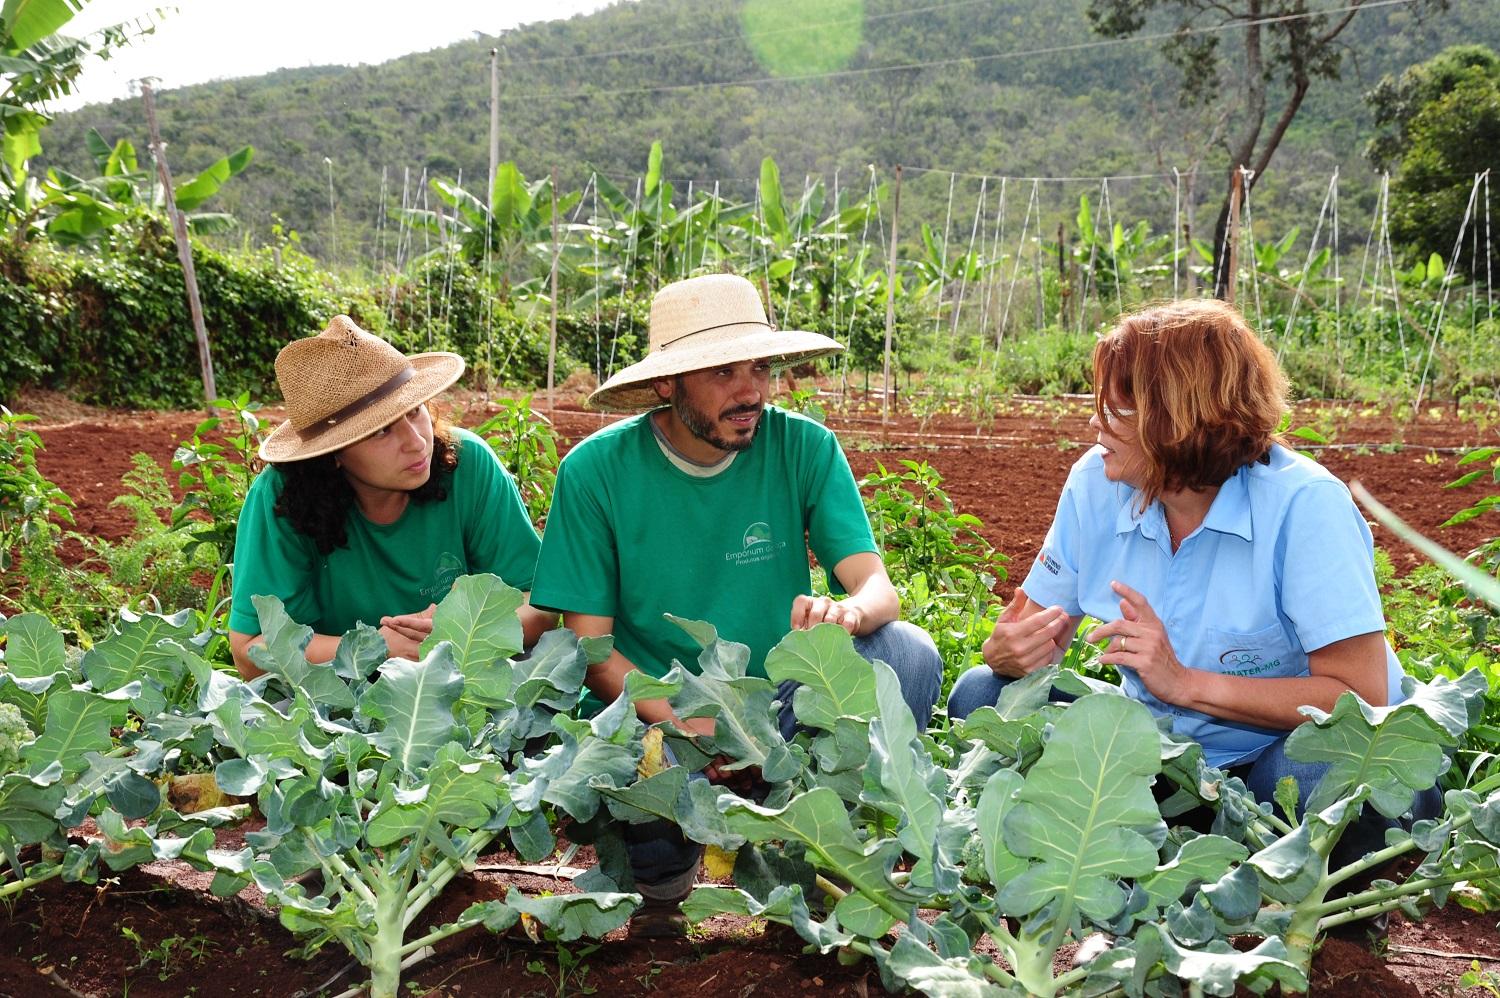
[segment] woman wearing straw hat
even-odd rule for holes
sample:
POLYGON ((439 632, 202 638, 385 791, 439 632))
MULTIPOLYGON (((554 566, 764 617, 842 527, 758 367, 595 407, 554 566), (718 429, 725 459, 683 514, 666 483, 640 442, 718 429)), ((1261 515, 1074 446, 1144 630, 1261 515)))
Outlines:
MULTIPOLYGON (((431 610, 461 575, 491 571, 518 590, 529 591, 539 542, 511 477, 481 438, 435 419, 429 401, 457 381, 465 366, 461 357, 451 353, 404 354, 340 314, 319 335, 292 342, 278 354, 275 365, 289 418, 262 443, 259 456, 269 464, 251 486, 240 517, 229 629, 234 660, 244 676, 259 675, 248 650, 263 639, 252 595, 277 595, 293 619, 315 630, 305 653, 310 662, 332 660, 341 636, 359 621, 378 626, 392 656, 412 658, 432 627, 431 610)), ((557 618, 525 605, 520 609, 526 643, 529 647, 557 618)))
MULTIPOLYGON (((943 664, 929 635, 899 618, 899 600, 879 555, 855 480, 832 432, 818 422, 768 405, 772 367, 838 352, 842 345, 817 333, 777 329, 768 322, 759 295, 745 278, 723 274, 693 278, 662 287, 651 304, 648 356, 611 377, 589 400, 594 407, 639 414, 598 431, 575 447, 560 467, 537 571, 534 602, 563 611, 565 624, 580 635, 614 635, 613 653, 588 673, 586 684, 599 702, 614 701, 635 669, 660 677, 675 659, 696 670, 700 648, 663 613, 710 622, 723 638, 750 646, 749 673, 764 676, 764 656, 789 631, 832 621, 854 635, 856 651, 891 665, 917 723, 925 729, 939 691, 943 664), (829 588, 844 599, 810 595, 809 547, 828 574, 829 588)), ((673 839, 675 828, 638 825, 629 829, 636 884, 648 902, 672 902, 691 886, 697 852, 673 839)), ((637 712, 648 724, 675 718, 666 700, 637 702, 637 712)), ((790 738, 795 727, 790 686, 781 691, 783 733, 790 738)), ((712 719, 678 721, 685 730, 711 735, 712 719)))

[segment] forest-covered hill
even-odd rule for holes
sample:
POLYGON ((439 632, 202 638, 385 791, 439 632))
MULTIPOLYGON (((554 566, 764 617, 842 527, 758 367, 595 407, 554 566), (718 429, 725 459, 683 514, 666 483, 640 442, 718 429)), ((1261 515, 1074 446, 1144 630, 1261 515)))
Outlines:
MULTIPOLYGON (((382 206, 400 206, 404 184, 414 197, 421 175, 463 178, 472 190, 487 167, 490 47, 502 48, 501 154, 533 178, 557 167, 563 187, 581 188, 595 168, 629 191, 654 139, 665 144, 665 173, 683 192, 689 181, 749 197, 762 156, 775 156, 790 192, 810 173, 864 190, 870 166, 907 165, 910 182, 902 217, 943 223, 950 189, 950 172, 1016 177, 1166 175, 1116 183, 1114 211, 1169 226, 1175 208, 1171 172, 1199 163, 1198 204, 1214 207, 1222 190, 1224 150, 1208 144, 1214 110, 1183 111, 1176 104, 1179 76, 1146 37, 1104 44, 1084 16, 1088 0, 819 0, 797 5, 802 21, 754 22, 740 4, 689 0, 638 0, 567 20, 534 25, 371 66, 298 69, 168 91, 157 100, 175 174, 184 175, 247 143, 258 150, 253 167, 226 186, 215 206, 239 216, 245 238, 263 242, 276 218, 302 234, 304 246, 334 265, 354 266, 373 261, 382 206)), ((1461 41, 1500 47, 1500 2, 1453 0, 1447 9, 1419 17, 1412 5, 1362 10, 1346 33, 1340 81, 1317 81, 1256 195, 1263 219, 1310 224, 1335 166, 1343 170, 1345 204, 1369 208, 1375 187, 1362 153, 1372 122, 1361 96, 1379 79, 1461 41)), ((45 132, 43 163, 87 173, 84 138, 89 128, 146 145, 141 102, 119 101, 63 115, 45 132)), ((1041 196, 1058 213, 1098 184, 1047 185, 1041 196)), ((967 227, 979 181, 965 177, 952 215, 967 227)), ((1024 210, 1024 188, 1012 181, 1013 212, 1024 210)), ((1232 52, 1239 38, 1225 33, 1219 44, 1232 52)), ((1238 81, 1223 81, 1230 100, 1238 81)))

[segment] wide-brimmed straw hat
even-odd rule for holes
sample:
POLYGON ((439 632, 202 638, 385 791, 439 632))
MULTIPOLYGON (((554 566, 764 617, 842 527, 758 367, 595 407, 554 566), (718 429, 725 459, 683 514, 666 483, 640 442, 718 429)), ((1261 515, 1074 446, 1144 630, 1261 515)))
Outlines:
POLYGON ((274 365, 289 417, 260 444, 259 457, 268 462, 296 461, 326 454, 363 439, 455 383, 465 368, 461 356, 441 351, 407 356, 383 340, 360 329, 347 315, 336 315, 321 334, 292 342, 279 351, 274 365))
POLYGON ((843 346, 829 337, 814 332, 778 329, 768 321, 759 294, 747 279, 734 275, 720 274, 692 278, 663 286, 653 298, 649 327, 649 352, 643 360, 618 372, 591 394, 588 404, 597 409, 634 412, 663 404, 651 383, 657 379, 746 360, 769 360, 773 365, 784 366, 842 351, 843 346))

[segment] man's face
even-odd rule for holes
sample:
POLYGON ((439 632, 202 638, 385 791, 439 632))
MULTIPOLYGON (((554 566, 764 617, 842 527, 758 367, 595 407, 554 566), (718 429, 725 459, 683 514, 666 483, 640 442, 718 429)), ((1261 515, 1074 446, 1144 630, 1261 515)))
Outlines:
POLYGON ((670 401, 675 415, 696 438, 721 451, 740 451, 751 447, 769 393, 771 368, 768 361, 757 359, 675 376, 670 401))

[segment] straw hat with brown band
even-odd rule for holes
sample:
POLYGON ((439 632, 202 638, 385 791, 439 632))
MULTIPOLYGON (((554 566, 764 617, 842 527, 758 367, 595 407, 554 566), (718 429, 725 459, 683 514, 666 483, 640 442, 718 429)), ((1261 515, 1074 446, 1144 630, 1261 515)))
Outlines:
POLYGON ((767 360, 780 367, 843 351, 843 346, 831 338, 814 332, 778 329, 768 321, 759 295, 749 281, 736 275, 716 274, 683 280, 662 287, 653 299, 649 327, 649 352, 643 360, 616 373, 591 395, 588 404, 597 409, 630 412, 642 411, 664 404, 651 385, 657 379, 748 360, 767 360))
POLYGON ((289 417, 260 445, 259 454, 263 460, 276 463, 301 460, 333 452, 365 438, 456 382, 466 366, 459 355, 442 351, 407 356, 383 340, 360 329, 347 315, 336 315, 322 333, 290 343, 279 352, 274 365, 289 417))

